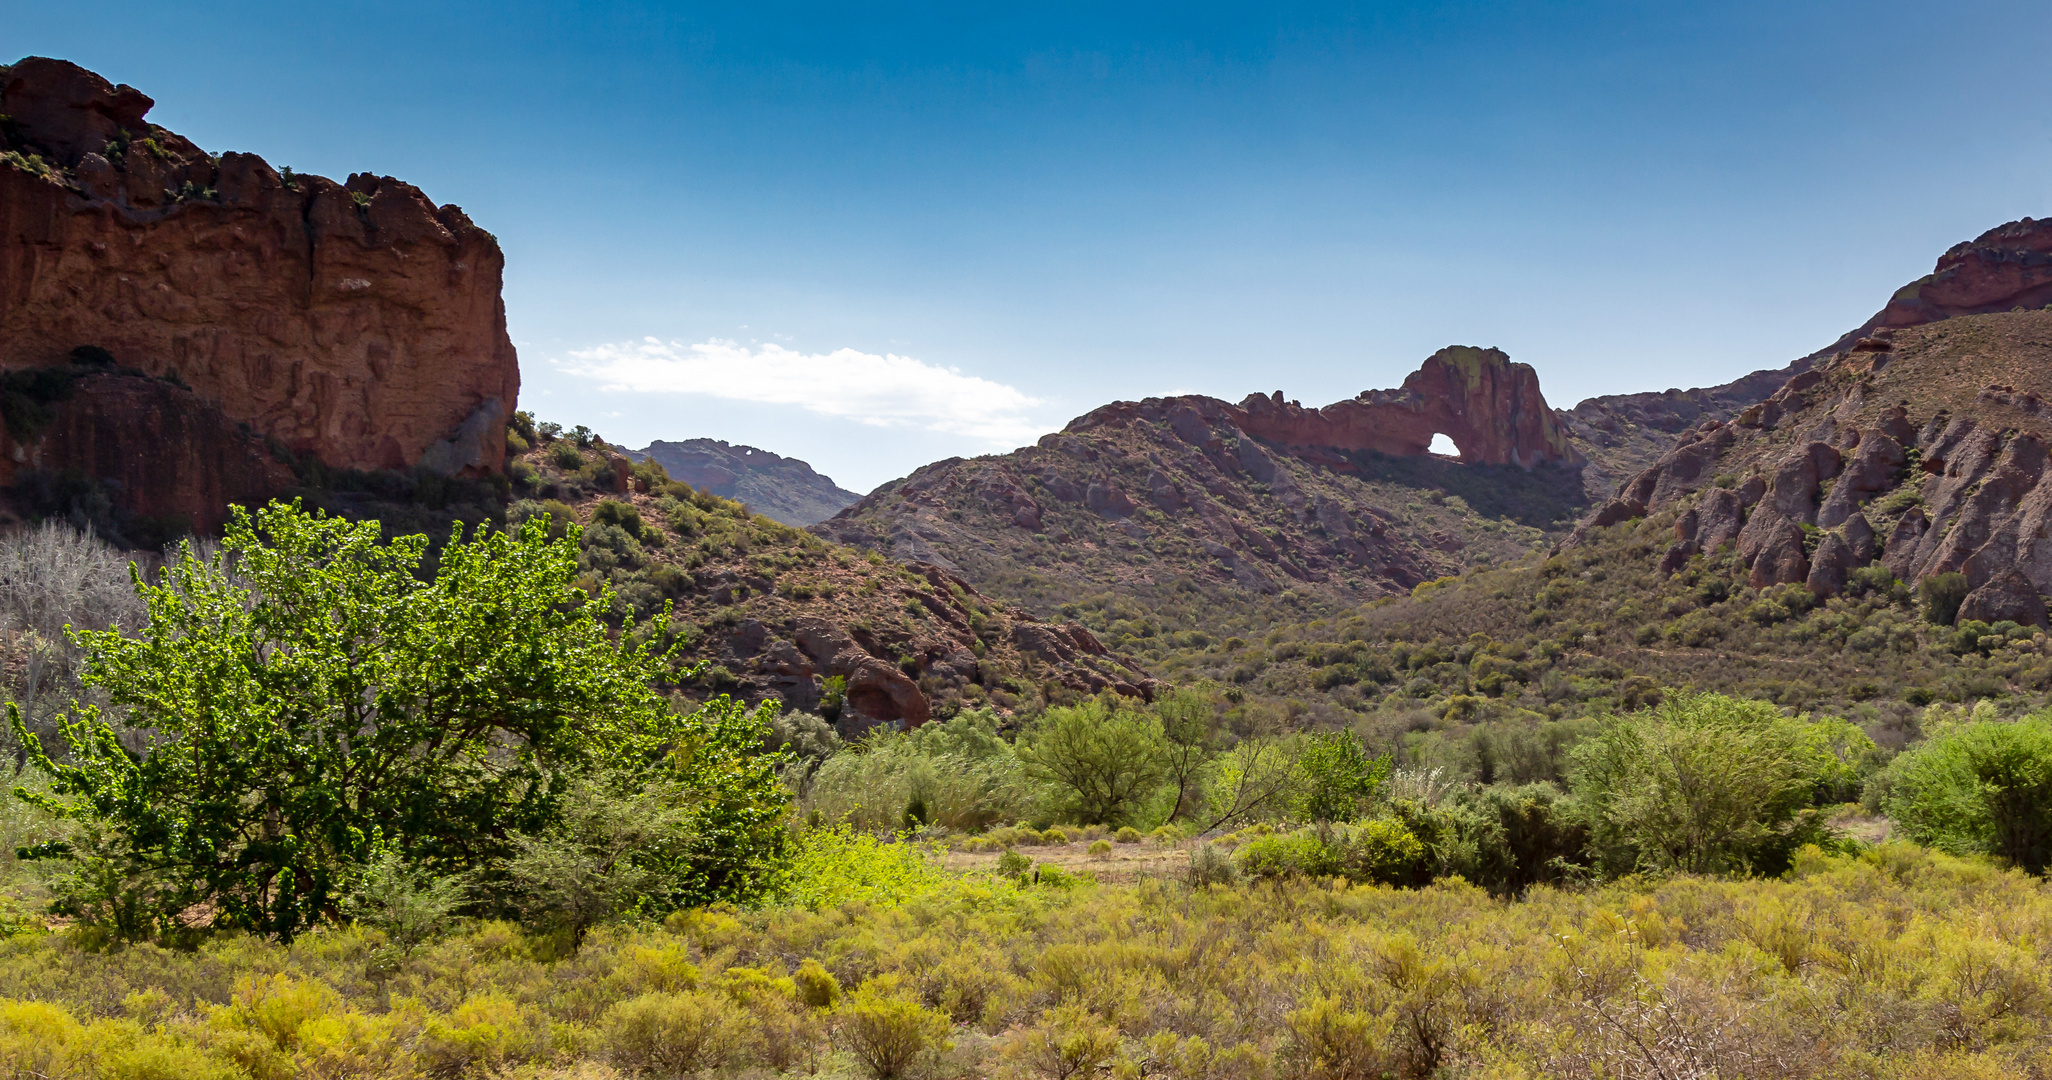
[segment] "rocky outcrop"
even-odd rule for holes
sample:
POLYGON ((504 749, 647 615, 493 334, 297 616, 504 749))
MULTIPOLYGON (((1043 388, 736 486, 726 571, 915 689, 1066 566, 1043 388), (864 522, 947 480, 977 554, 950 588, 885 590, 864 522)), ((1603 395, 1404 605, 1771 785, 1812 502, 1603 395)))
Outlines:
POLYGON ((1959 621, 1976 620, 1991 623, 2006 620, 2042 628, 2047 626, 2047 608, 2039 587, 2018 570, 2011 567, 1972 591, 1964 600, 1958 612, 1959 621))
MULTIPOLYGON (((1262 441, 1283 446, 1415 456, 1428 453, 1435 434, 1444 434, 1457 446, 1461 462, 1531 468, 1543 463, 1572 464, 1581 460, 1553 411, 1545 403, 1533 367, 1511 361, 1501 350, 1454 346, 1436 352, 1396 390, 1363 391, 1358 397, 1310 410, 1276 392, 1269 396, 1251 395, 1237 406, 1204 408, 1197 399, 1170 399, 1171 425, 1198 445, 1213 437, 1208 420, 1218 419, 1262 441)), ((1071 423, 1067 431, 1085 430, 1132 414, 1135 403, 1118 403, 1095 411, 1071 423)))
POLYGON ((841 488, 803 461, 745 445, 731 445, 723 441, 703 438, 678 441, 655 441, 633 456, 653 460, 663 465, 671 477, 708 492, 747 503, 751 510, 784 524, 801 527, 829 518, 858 499, 859 495, 841 488))
MULTIPOLYGON (((1935 574, 1963 573, 1971 591, 1959 617, 2045 625, 2044 597, 2052 587, 2052 422, 2043 403, 2052 396, 2052 311, 2038 310, 2052 295, 2052 225, 2025 220, 1992 231, 1947 253, 1937 273, 1898 294, 1883 312, 1764 399, 1721 422, 1703 424, 1680 439, 1652 466, 1621 483, 1611 503, 1644 515, 1675 514, 1677 538, 1660 562, 1670 573, 1733 537, 1750 584, 1759 587, 1801 581, 1820 597, 1838 595, 1861 567, 1877 562, 1913 585, 1935 574)), ((1606 518, 1590 517, 1571 544, 1606 518)))
POLYGON ((1901 329, 1965 315, 2043 308, 2052 301, 2052 222, 2025 218, 1990 230, 1973 240, 1956 245, 1940 257, 1932 273, 1901 288, 1863 331, 1875 326, 1901 329))
POLYGON ((251 153, 210 155, 189 140, 146 121, 151 98, 64 61, 29 57, 0 73, 0 152, 0 372, 64 367, 83 346, 124 369, 170 381, 186 392, 82 393, 64 412, 116 406, 129 412, 80 416, 42 432, 11 428, 0 435, 0 484, 24 468, 74 470, 121 482, 122 497, 165 505, 203 521, 220 510, 206 499, 252 497, 282 474, 245 464, 243 452, 213 439, 179 451, 188 467, 238 478, 214 487, 134 474, 134 460, 160 451, 159 444, 121 444, 122 431, 173 430, 183 409, 211 410, 278 454, 311 456, 333 468, 371 470, 422 467, 448 474, 487 474, 503 468, 504 425, 516 402, 519 376, 499 294, 503 258, 495 240, 454 206, 436 206, 416 188, 390 177, 355 174, 344 183, 278 171, 251 153), (86 453, 72 436, 87 429, 115 442, 86 453))

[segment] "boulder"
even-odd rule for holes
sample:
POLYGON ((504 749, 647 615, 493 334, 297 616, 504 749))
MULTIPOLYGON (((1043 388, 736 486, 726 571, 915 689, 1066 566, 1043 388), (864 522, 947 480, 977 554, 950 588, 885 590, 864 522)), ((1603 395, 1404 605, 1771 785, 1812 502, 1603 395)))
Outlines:
POLYGON ((1837 475, 1842 461, 1836 449, 1823 442, 1810 442, 1791 452, 1777 467, 1770 485, 1765 504, 1781 516, 1794 521, 1815 524, 1817 511, 1816 501, 1821 481, 1837 475))
POLYGON ((1859 564, 1849 544, 1838 533, 1827 533, 1820 543, 1811 564, 1805 583, 1811 592, 1820 599, 1840 595, 1844 590, 1849 572, 1859 564))
POLYGON ((1832 528, 1844 522, 1871 496, 1894 486, 1896 474, 1906 460, 1905 451, 1896 439, 1882 431, 1873 431, 1864 436, 1818 513, 1817 522, 1821 527, 1832 528))
POLYGON ((1658 568, 1661 573, 1671 575, 1677 572, 1685 566, 1690 558, 1700 553, 1700 547, 1692 540, 1684 540, 1671 545, 1662 556, 1658 568))
POLYGON ((1744 525, 1743 512, 1738 494, 1730 489, 1712 488, 1705 491, 1699 499, 1693 511, 1697 516, 1697 530, 1695 539, 1704 551, 1714 551, 1726 544, 1736 541, 1744 525))
POLYGON ((1810 568, 1803 552, 1803 538, 1799 525, 1769 506, 1764 505, 1756 510, 1739 535, 1738 548, 1741 557, 1751 569, 1749 579, 1755 589, 1772 585, 1805 581, 1810 568))
POLYGON ((1882 561, 1897 578, 1908 580, 1918 546, 1929 530, 1928 518, 1921 506, 1911 506, 1903 514, 1894 527, 1884 548, 1882 561))
POLYGON ((1134 512, 1135 507, 1131 499, 1115 484, 1094 481, 1088 487, 1085 494, 1085 502, 1088 508, 1102 517, 1117 519, 1128 517, 1134 512))
POLYGON ((1863 514, 1855 511, 1843 523, 1840 532, 1857 566, 1862 566, 1872 562, 1875 556, 1875 532, 1863 514))
POLYGON ((865 653, 847 658, 851 662, 833 673, 845 678, 845 702, 836 726, 844 738, 856 738, 876 728, 885 726, 906 730, 918 727, 931 718, 931 706, 918 684, 894 665, 865 653))
POLYGON ((1958 620, 1978 620, 1991 623, 2005 620, 2044 628, 2048 625, 2046 605, 2042 596, 2029 579, 2015 569, 2005 571, 1969 593, 1958 611, 1958 620))

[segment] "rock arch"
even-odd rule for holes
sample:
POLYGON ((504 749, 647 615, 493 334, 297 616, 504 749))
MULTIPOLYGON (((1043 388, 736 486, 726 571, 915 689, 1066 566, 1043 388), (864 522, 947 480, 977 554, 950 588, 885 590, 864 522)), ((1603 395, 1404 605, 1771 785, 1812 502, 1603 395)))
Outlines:
POLYGON ((1583 460, 1568 441, 1566 431, 1542 396, 1535 370, 1528 365, 1512 362, 1500 349, 1453 346, 1437 351, 1395 391, 1366 391, 1355 398, 1311 411, 1275 395, 1250 397, 1239 406, 1238 426, 1253 436, 1283 445, 1325 447, 1343 450, 1370 450, 1401 456, 1428 455, 1434 434, 1445 434, 1456 446, 1464 463, 1520 466, 1529 469, 1546 462, 1573 464, 1583 460))

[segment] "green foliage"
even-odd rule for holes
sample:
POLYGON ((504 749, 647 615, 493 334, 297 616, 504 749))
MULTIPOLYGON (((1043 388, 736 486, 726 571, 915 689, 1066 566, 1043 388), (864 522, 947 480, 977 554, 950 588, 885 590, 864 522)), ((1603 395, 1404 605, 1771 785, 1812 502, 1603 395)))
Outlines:
POLYGON ((1153 715, 1108 694, 1073 706, 1050 709, 1023 739, 1020 755, 1029 777, 1053 786, 1076 819, 1089 824, 1122 824, 1135 822, 1166 776, 1162 722, 1153 715))
POLYGON ((1580 882, 1591 874, 1587 862, 1590 832, 1577 807, 1554 784, 1542 782, 1517 786, 1488 785, 1463 793, 1456 805, 1469 823, 1474 842, 1474 862, 1459 869, 1463 877, 1500 895, 1520 895, 1535 884, 1563 885, 1580 882))
POLYGON ((1354 882, 1394 884, 1408 880, 1426 855, 1426 847, 1405 823, 1394 818, 1377 818, 1349 824, 1324 824, 1301 830, 1260 837, 1241 848, 1236 858, 1249 875, 1259 878, 1304 876, 1325 878, 1342 877, 1354 882))
POLYGON ((469 890, 466 878, 459 875, 436 876, 418 867, 407 864, 396 847, 382 846, 364 861, 340 904, 343 913, 355 923, 381 930, 402 958, 449 930, 454 925, 456 912, 467 902, 469 890))
POLYGON ((605 499, 598 502, 593 511, 592 519, 595 524, 604 524, 619 527, 627 536, 639 539, 643 532, 642 520, 638 510, 632 503, 611 499, 605 499))
POLYGON ((721 1069, 747 1050, 750 1014, 716 994, 687 990, 673 993, 651 992, 610 1006, 601 1020, 601 1036, 611 1061, 631 1075, 655 1077, 686 1076, 721 1069))
POLYGON ((1187 874, 1188 883, 1199 888, 1215 885, 1231 885, 1239 880, 1239 867, 1220 845, 1206 843, 1198 846, 1191 851, 1187 874))
POLYGON ((798 843, 782 895, 786 903, 809 908, 831 907, 855 901, 878 907, 895 907, 941 888, 949 880, 918 847, 902 838, 886 842, 867 832, 859 832, 845 825, 808 830, 798 843))
POLYGON ((1303 818, 1318 822, 1352 820, 1360 816, 1379 793, 1390 774, 1391 762, 1388 757, 1370 758, 1358 738, 1348 732, 1306 737, 1306 746, 1296 762, 1303 778, 1296 808, 1303 818))
POLYGON ((2043 874, 2052 862, 2052 716, 2042 713, 2011 723, 1983 720, 1948 726, 1898 758, 1888 768, 1886 810, 1906 838, 1957 854, 1992 854, 2035 874, 2043 874))
POLYGON ((45 755, 17 718, 14 726, 52 786, 38 803, 91 826, 67 910, 88 919, 123 910, 142 913, 155 932, 178 932, 193 911, 209 911, 213 927, 247 929, 287 939, 336 913, 348 880, 383 842, 437 875, 477 870, 510 853, 514 834, 540 835, 556 823, 571 778, 600 766, 676 781, 713 807, 693 899, 746 891, 754 840, 781 811, 781 791, 763 767, 731 774, 760 744, 759 726, 738 725, 727 711, 679 718, 650 686, 668 667, 652 646, 615 645, 597 616, 608 600, 575 588, 575 539, 549 541, 535 520, 516 533, 453 537, 423 581, 424 535, 381 543, 379 525, 313 516, 290 504, 232 518, 220 554, 204 558, 188 546, 155 585, 135 578, 150 620, 134 638, 111 631, 81 631, 86 683, 107 702, 76 705, 62 720, 63 760, 45 755))
POLYGON ((586 459, 576 443, 565 441, 559 441, 550 446, 547 456, 548 463, 562 470, 578 470, 584 466, 586 459))
POLYGON ((907 812, 917 805, 924 814, 921 824, 934 824, 962 832, 976 831, 998 822, 1019 820, 1032 814, 1040 793, 1026 778, 1013 746, 996 734, 997 718, 987 710, 966 710, 945 721, 931 722, 909 732, 876 731, 864 739, 842 746, 812 773, 799 799, 807 817, 876 831, 904 828, 907 812))
POLYGON ((1959 608, 1970 591, 1969 581, 1964 574, 1955 571, 1929 575, 1919 583, 1917 591, 1925 617, 1929 622, 1943 626, 1953 625, 1959 608))
POLYGON ((1592 833, 1592 845, 1606 869, 1619 874, 1636 869, 1778 873, 1801 844, 1826 842, 1830 837, 1813 805, 1817 792, 1842 788, 1850 782, 1845 754, 1861 752, 1864 738, 1838 724, 1812 724, 1807 717, 1788 718, 1772 705, 1711 694, 1672 693, 1661 705, 1612 720, 1574 751, 1573 786, 1592 833))
POLYGON ((870 1074, 878 1080, 891 1080, 903 1076, 926 1056, 948 1047, 949 1020, 946 1014, 933 1011, 899 990, 897 979, 888 977, 864 982, 853 991, 836 1011, 840 1039, 870 1074))
POLYGON ((510 854, 498 864, 512 904, 531 924, 562 928, 578 942, 592 925, 617 915, 660 915, 676 908, 719 900, 756 900, 774 893, 784 869, 787 839, 782 819, 788 797, 774 770, 780 758, 759 752, 772 705, 752 710, 722 697, 691 714, 698 729, 672 752, 662 772, 611 768, 578 776, 565 791, 557 817, 544 830, 513 835, 510 854))
POLYGON ((19 1076, 276 1080, 332 1078, 862 1075, 1047 1077, 1067 1061, 1098 1077, 1196 1078, 1475 1075, 1523 1077, 1763 1075, 1900 1079, 2030 1076, 2052 1034, 2052 992, 2032 930, 2052 918, 2052 898, 2039 880, 1972 860, 1893 842, 1849 856, 1800 851, 1784 877, 1735 880, 1683 875, 1535 891, 1509 902, 1457 881, 1404 890, 1284 877, 1243 886, 1165 881, 1024 890, 973 879, 884 912, 863 906, 699 910, 664 923, 595 929, 578 955, 541 963, 549 941, 488 921, 425 946, 406 962, 367 973, 371 938, 345 927, 283 944, 229 935, 188 953, 141 947, 88 953, 66 933, 16 939, 0 947, 0 1071, 19 1076))

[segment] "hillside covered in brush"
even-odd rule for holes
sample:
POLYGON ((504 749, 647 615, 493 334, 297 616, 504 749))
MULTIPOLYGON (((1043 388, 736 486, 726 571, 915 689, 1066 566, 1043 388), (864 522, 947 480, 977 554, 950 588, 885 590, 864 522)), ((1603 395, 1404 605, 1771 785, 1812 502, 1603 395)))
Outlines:
POLYGON ((1227 633, 1303 610, 1335 610, 1456 572, 1516 560, 1564 533, 1586 504, 1575 453, 1539 393, 1536 373, 1493 350, 1454 348, 1432 356, 1400 391, 1371 392, 1318 410, 1259 394, 1237 405, 1199 396, 1107 404, 1017 453, 935 463, 878 490, 813 530, 839 542, 948 568, 987 591, 1047 612, 1065 604, 1114 595, 1140 604, 1159 628, 1227 633), (1463 447, 1465 462, 1426 452, 1434 433, 1449 434, 1463 447))
POLYGON ((1109 652, 1081 626, 1045 623, 987 596, 939 566, 899 563, 832 543, 751 512, 744 505, 672 480, 656 462, 632 462, 594 434, 533 423, 522 415, 509 436, 514 522, 545 513, 558 525, 580 524, 586 587, 612 586, 616 597, 614 616, 624 626, 642 626, 672 604, 670 630, 686 637, 685 659, 710 665, 695 694, 727 693, 751 701, 776 698, 792 709, 821 712, 851 735, 876 725, 912 726, 982 703, 1010 712, 1107 690, 1130 696, 1151 696, 1155 684, 1133 663, 1109 652))
MULTIPOLYGON (((1883 747, 1914 737, 1916 712, 1933 703, 1992 701, 2005 713, 2029 708, 2052 690, 2044 592, 2052 585, 2052 550, 2045 542, 2052 490, 2044 481, 2052 384, 2052 312, 2024 306, 2045 291, 2052 229, 2025 220, 1950 250, 1932 276, 1906 287, 1875 317, 1811 359, 1768 396, 1725 420, 1704 416, 1649 467, 1630 477, 1550 555, 1420 585, 1409 595, 1236 638, 1141 651, 1142 660, 1166 680, 1216 679, 1242 697, 1328 724, 1360 726, 1470 766, 1491 756, 1492 731, 1526 737, 1547 723, 1644 704, 1669 687, 1712 689, 1860 719, 1883 747)), ((1121 646, 1116 605, 1066 608, 1121 646)))

